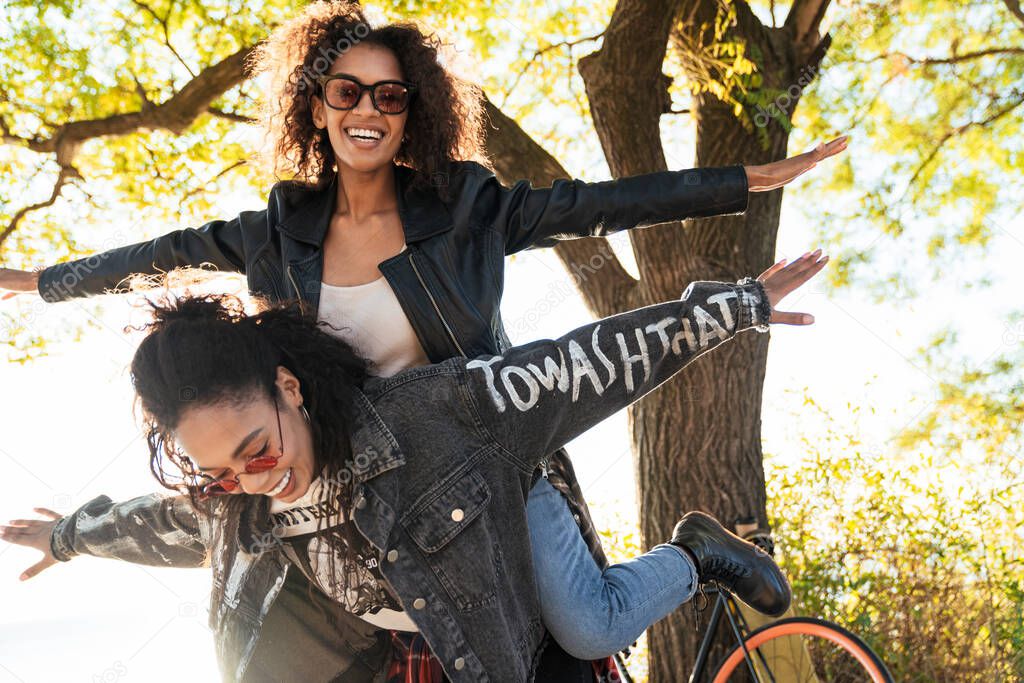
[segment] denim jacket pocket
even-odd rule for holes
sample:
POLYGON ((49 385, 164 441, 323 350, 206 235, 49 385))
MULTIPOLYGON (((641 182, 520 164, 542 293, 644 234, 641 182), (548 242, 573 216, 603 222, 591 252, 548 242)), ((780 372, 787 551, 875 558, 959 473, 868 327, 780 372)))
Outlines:
POLYGON ((402 524, 406 531, 425 556, 426 561, 441 584, 460 610, 472 610, 488 604, 495 600, 500 554, 497 536, 486 513, 492 496, 484 478, 478 471, 471 470, 445 488, 402 524))

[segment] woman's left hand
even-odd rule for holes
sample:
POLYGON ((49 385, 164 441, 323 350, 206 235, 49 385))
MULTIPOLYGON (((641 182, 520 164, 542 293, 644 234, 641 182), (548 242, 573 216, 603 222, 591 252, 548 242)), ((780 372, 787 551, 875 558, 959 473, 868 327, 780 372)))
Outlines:
POLYGON ((775 308, 783 298, 807 282, 827 264, 829 256, 822 256, 821 248, 813 252, 808 252, 788 265, 785 259, 775 263, 756 278, 763 284, 771 309, 770 320, 771 324, 808 325, 814 322, 813 316, 807 313, 779 311, 775 308))
POLYGON ((782 160, 763 165, 745 166, 748 184, 749 192, 762 192, 776 189, 787 184, 800 175, 814 167, 817 162, 840 153, 846 149, 849 137, 845 135, 834 139, 827 143, 819 143, 812 151, 782 160))

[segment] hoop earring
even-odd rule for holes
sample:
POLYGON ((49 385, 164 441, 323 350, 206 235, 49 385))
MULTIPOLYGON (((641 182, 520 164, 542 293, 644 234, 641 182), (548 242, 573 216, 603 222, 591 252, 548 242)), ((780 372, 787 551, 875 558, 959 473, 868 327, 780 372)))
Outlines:
POLYGON ((311 419, 309 413, 307 409, 304 405, 300 405, 300 410, 304 417, 305 421, 309 424, 311 423, 311 419))

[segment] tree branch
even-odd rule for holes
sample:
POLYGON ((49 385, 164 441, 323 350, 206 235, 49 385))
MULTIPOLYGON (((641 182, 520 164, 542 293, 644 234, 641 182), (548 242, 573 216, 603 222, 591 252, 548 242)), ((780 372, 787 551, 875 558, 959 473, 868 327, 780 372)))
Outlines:
POLYGON ((784 23, 784 28, 793 32, 793 41, 796 47, 796 51, 802 62, 809 63, 814 55, 821 51, 822 36, 819 35, 819 29, 829 4, 829 0, 794 0, 784 23))
POLYGON ((164 44, 179 62, 186 70, 193 79, 196 75, 170 42, 169 33, 169 20, 174 8, 174 3, 168 8, 167 16, 163 17, 159 16, 152 8, 139 0, 132 0, 133 4, 153 17, 160 25, 162 29, 164 39, 163 40, 164 44))
POLYGON ((1022 10, 1020 0, 1004 0, 1004 3, 1007 7, 1013 16, 1017 18, 1021 23, 1024 28, 1024 10, 1022 10))
POLYGON ((248 163, 245 159, 241 159, 232 163, 207 180, 186 192, 186 193, 182 199, 182 204, 186 198, 187 199, 204 191, 206 185, 217 180, 236 168, 244 166, 248 163))
POLYGON ((28 213, 54 204, 57 199, 60 195, 64 185, 72 178, 81 177, 77 170, 72 167, 62 167, 55 182, 51 195, 47 200, 24 207, 18 210, 0 235, 0 249, 6 240, 16 229, 18 224, 28 213))
POLYGON ((1011 47, 998 47, 959 54, 954 54, 948 57, 917 58, 899 51, 887 52, 876 55, 866 60, 859 60, 859 63, 865 64, 895 58, 904 59, 907 63, 927 66, 932 65, 950 65, 994 55, 1017 54, 1024 54, 1024 47, 1009 46, 1011 47))
POLYGON ((1024 93, 1014 92, 1016 100, 1010 102, 1005 106, 997 110, 981 120, 973 120, 949 130, 943 135, 914 172, 909 180, 905 189, 896 205, 902 205, 917 179, 931 163, 948 142, 974 127, 984 127, 1009 114, 1024 104, 1024 93))
POLYGON ((254 123, 258 120, 256 119, 232 112, 228 112, 214 107, 208 107, 207 112, 219 118, 222 118, 233 122, 250 124, 254 123))
POLYGON ((134 72, 129 68, 128 70, 135 84, 135 90, 141 101, 141 111, 147 111, 152 109, 156 106, 150 99, 144 87, 134 72))
POLYGON ((519 72, 509 88, 503 93, 500 107, 504 107, 508 98, 516 89, 520 81, 525 75, 529 69, 541 56, 550 51, 562 47, 569 47, 571 57, 571 48, 576 45, 595 40, 603 36, 604 31, 594 35, 576 39, 571 41, 560 41, 536 50, 519 72))
POLYGON ((56 154, 58 163, 70 164, 82 142, 93 138, 128 134, 141 129, 153 130, 164 129, 179 135, 201 114, 207 111, 211 103, 232 87, 243 81, 245 77, 245 61, 253 48, 246 47, 203 71, 163 104, 148 107, 143 111, 112 115, 104 118, 75 121, 59 125, 49 138, 31 141, 30 148, 38 152, 56 154))
MULTIPOLYGON (((570 177, 561 165, 484 95, 482 101, 488 117, 486 148, 492 160, 496 175, 503 184, 510 185, 524 177, 537 187, 549 186, 557 179, 570 177)), ((591 269, 592 259, 601 258, 600 286, 585 277, 580 278, 577 287, 591 312, 602 317, 622 309, 618 305, 637 284, 615 256, 608 241, 602 238, 562 241, 553 250, 570 273, 591 269)))
POLYGON ((24 207, 17 212, 0 237, 0 245, 13 231, 19 222, 28 212, 51 205, 59 195, 61 189, 68 179, 81 176, 74 166, 74 160, 82 143, 93 138, 128 134, 140 130, 165 129, 179 135, 199 116, 210 109, 210 105, 225 92, 246 79, 246 61, 253 48, 245 47, 216 64, 206 68, 163 104, 156 105, 144 99, 141 111, 114 115, 97 119, 74 121, 56 126, 49 138, 23 138, 12 134, 5 121, 0 118, 0 133, 3 144, 18 144, 40 154, 53 154, 61 170, 52 196, 49 201, 24 207))

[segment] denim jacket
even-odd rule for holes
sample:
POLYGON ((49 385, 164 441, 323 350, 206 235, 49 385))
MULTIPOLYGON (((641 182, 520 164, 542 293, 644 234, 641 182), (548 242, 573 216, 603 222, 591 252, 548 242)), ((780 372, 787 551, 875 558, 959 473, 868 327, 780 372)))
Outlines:
MULTIPOLYGON (((547 454, 648 393, 707 350, 748 328, 766 329, 770 310, 762 284, 751 279, 738 283, 696 282, 688 286, 681 299, 638 309, 585 325, 558 339, 538 341, 512 348, 498 356, 460 357, 369 381, 363 388, 353 420, 353 461, 344 469, 355 486, 353 519, 358 529, 380 553, 382 571, 453 681, 532 681, 544 634, 533 578, 525 506, 533 472, 547 454)), ((84 554, 158 565, 212 567, 210 620, 223 677, 230 682, 241 679, 260 633, 260 626, 283 583, 289 566, 269 518, 269 497, 247 496, 237 506, 220 499, 198 513, 184 496, 153 494, 118 503, 100 495, 57 523, 50 543, 58 560, 84 554)))

